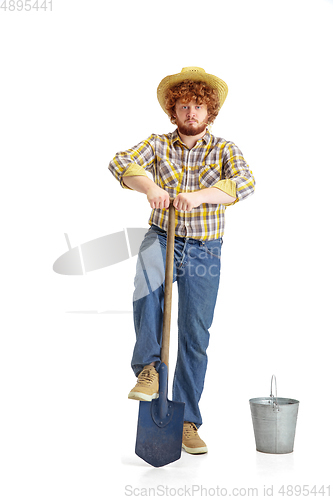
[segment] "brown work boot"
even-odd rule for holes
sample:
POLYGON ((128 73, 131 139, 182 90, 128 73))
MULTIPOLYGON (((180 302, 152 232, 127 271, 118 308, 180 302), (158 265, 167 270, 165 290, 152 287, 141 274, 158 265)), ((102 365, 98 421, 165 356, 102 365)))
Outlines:
POLYGON ((183 430, 182 446, 186 452, 193 454, 200 454, 207 453, 208 449, 204 441, 200 438, 198 434, 196 425, 193 423, 185 421, 184 423, 183 430))
POLYGON ((140 373, 138 377, 136 386, 132 389, 128 395, 128 398, 131 399, 145 401, 150 401, 159 397, 158 391, 159 389, 159 378, 158 373, 153 365, 146 365, 140 373))

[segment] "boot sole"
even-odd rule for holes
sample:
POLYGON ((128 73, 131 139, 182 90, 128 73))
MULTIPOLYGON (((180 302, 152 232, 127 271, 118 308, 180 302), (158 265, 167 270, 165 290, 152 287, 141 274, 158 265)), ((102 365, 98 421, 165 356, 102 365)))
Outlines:
POLYGON ((192 448, 185 446, 187 445, 182 444, 182 448, 188 453, 193 454, 204 454, 208 452, 208 450, 206 446, 204 447, 192 448))
POLYGON ((144 393, 136 392, 130 392, 128 395, 128 399, 130 399, 142 401, 147 401, 149 402, 153 400, 153 399, 157 399, 159 396, 159 394, 157 393, 152 394, 154 395, 148 395, 144 393))

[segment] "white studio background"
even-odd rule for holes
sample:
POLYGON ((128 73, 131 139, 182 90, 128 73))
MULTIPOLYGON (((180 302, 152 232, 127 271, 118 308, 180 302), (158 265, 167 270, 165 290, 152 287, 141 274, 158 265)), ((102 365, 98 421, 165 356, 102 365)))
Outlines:
MULTIPOLYGON (((144 492, 142 488, 201 486, 208 488, 258 488, 259 492, 273 485, 276 498, 280 485, 330 485, 329 465, 326 452, 332 448, 331 351, 332 210, 330 200, 332 117, 332 40, 333 2, 327 0, 249 1, 245 0, 142 2, 53 0, 53 10, 18 11, 18 1, 14 10, 0 8, 1 78, 0 83, 2 256, 1 291, 2 298, 0 367, 1 499, 100 499, 121 498, 144 492), (193 64, 226 80, 230 92, 211 132, 234 142, 241 148, 257 179, 256 195, 227 210, 221 286, 209 350, 209 365, 201 408, 205 419, 201 433, 210 448, 206 457, 182 456, 182 460, 158 470, 147 466, 134 453, 138 404, 127 400, 127 393, 136 381, 129 366, 134 339, 131 310, 135 258, 83 276, 61 276, 52 271, 53 262, 68 249, 64 234, 68 234, 72 246, 131 227, 146 227, 150 209, 143 195, 121 189, 106 167, 116 152, 133 146, 153 133, 166 133, 174 128, 157 103, 156 88, 161 79, 193 64), (293 455, 267 455, 256 453, 248 398, 269 395, 271 374, 276 373, 279 395, 301 400, 293 455)), ((171 361, 173 366, 176 346, 173 339, 171 361)), ((174 313, 172 336, 176 335, 176 317, 174 313)))

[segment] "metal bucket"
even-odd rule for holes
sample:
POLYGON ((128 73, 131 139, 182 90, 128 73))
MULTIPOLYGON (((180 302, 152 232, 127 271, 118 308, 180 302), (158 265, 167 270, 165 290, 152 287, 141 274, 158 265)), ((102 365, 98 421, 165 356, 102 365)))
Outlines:
POLYGON ((299 401, 294 399, 277 397, 276 377, 273 375, 271 381, 271 393, 270 397, 254 398, 249 400, 251 411, 257 451, 267 453, 280 454, 293 452, 299 401), (275 397, 272 390, 273 379, 275 379, 275 397))

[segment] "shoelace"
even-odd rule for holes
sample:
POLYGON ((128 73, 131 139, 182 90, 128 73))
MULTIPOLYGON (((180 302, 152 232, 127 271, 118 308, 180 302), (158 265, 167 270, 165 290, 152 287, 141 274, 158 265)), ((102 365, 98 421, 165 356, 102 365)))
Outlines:
POLYGON ((184 432, 187 438, 189 438, 192 436, 196 436, 197 434, 197 428, 195 424, 193 423, 187 423, 184 427, 184 432))
POLYGON ((154 373, 152 369, 146 368, 144 369, 143 369, 139 376, 140 382, 141 383, 148 384, 148 385, 152 383, 154 378, 153 373, 154 373))

